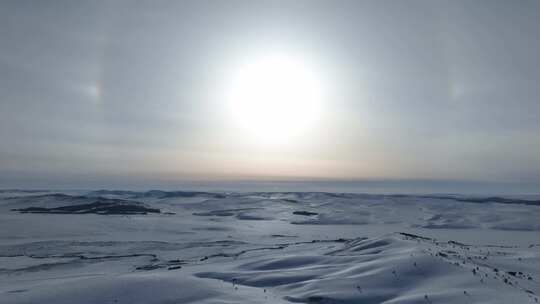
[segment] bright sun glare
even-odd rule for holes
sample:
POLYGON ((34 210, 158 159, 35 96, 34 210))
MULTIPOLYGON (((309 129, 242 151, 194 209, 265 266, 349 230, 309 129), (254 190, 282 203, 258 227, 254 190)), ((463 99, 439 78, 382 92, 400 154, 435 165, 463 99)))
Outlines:
POLYGON ((231 78, 227 89, 226 96, 229 113, 234 123, 243 130, 255 136, 259 141, 274 143, 287 141, 294 137, 302 134, 310 129, 321 115, 323 98, 323 87, 316 71, 301 58, 281 55, 269 55, 260 57, 237 67, 231 78))

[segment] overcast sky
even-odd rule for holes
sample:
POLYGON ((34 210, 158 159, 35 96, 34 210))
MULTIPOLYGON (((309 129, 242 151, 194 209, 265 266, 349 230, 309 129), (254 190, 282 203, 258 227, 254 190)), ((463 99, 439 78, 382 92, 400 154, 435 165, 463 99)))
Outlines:
POLYGON ((540 1, 400 1, 0 1, 0 187, 31 185, 61 187, 66 185, 83 187, 131 180, 156 185, 182 180, 219 179, 399 179, 526 183, 540 183, 540 1), (274 49, 313 62, 332 93, 326 97, 323 116, 301 137, 280 145, 262 145, 239 135, 223 113, 222 87, 235 63, 274 49))

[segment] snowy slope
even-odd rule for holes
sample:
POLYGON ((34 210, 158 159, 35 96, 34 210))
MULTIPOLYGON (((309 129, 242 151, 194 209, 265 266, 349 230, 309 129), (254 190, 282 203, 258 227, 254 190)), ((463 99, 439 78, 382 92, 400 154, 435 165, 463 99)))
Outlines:
POLYGON ((317 193, 229 193, 144 191, 103 191, 89 192, 3 192, 0 201, 0 303, 537 303, 540 290, 540 207, 533 199, 448 196, 417 196, 317 193), (132 214, 109 214, 105 213, 71 214, 22 213, 13 209, 36 207, 45 208, 85 206, 97 200, 113 204, 132 204, 159 209, 160 213, 132 214))

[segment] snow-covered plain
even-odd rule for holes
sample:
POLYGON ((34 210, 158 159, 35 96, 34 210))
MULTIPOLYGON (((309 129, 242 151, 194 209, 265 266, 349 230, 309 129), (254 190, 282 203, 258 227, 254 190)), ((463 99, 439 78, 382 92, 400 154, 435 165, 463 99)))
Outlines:
POLYGON ((540 293, 540 201, 535 197, 498 198, 439 195, 424 196, 317 193, 245 193, 96 191, 92 192, 31 192, 10 190, 0 192, 0 303, 317 303, 538 303, 540 293))

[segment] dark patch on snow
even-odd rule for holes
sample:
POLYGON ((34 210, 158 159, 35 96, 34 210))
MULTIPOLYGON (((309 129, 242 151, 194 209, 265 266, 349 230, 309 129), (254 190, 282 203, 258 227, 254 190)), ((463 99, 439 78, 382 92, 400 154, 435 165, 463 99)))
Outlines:
POLYGON ((415 239, 429 240, 433 240, 430 238, 414 234, 402 232, 398 233, 400 234, 407 237, 415 239))
POLYGON ((318 213, 306 211, 294 211, 293 214, 298 215, 309 216, 313 216, 318 215, 318 213))
POLYGON ((58 214, 99 214, 103 215, 124 214, 137 214, 160 213, 160 209, 149 208, 140 203, 122 200, 112 199, 97 198, 93 203, 81 204, 57 207, 55 208, 35 207, 31 207, 19 209, 12 209, 12 211, 17 211, 21 213, 35 213, 58 214))

